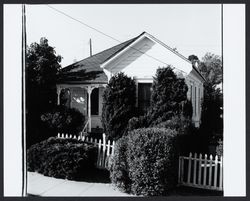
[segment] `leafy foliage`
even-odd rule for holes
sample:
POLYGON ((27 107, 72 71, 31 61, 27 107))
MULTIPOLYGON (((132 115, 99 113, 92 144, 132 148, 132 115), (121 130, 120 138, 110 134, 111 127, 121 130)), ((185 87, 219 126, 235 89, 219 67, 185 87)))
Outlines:
POLYGON ((27 75, 26 88, 26 105, 27 127, 27 142, 28 146, 36 142, 41 139, 39 135, 42 135, 41 131, 40 116, 43 112, 47 111, 52 108, 56 105, 56 100, 57 96, 56 91, 56 79, 58 72, 60 68, 60 64, 62 57, 57 55, 53 47, 49 46, 47 38, 41 38, 39 43, 33 43, 27 48, 26 71, 27 75))
POLYGON ((152 126, 168 120, 172 118, 173 116, 182 114, 182 103, 187 100, 187 94, 188 88, 186 84, 184 79, 178 78, 171 68, 170 66, 165 68, 161 68, 157 69, 156 75, 154 78, 153 87, 151 98, 151 103, 149 113, 148 115, 149 123, 152 126))
POLYGON ((85 119, 84 115, 81 112, 74 108, 69 108, 65 106, 57 106, 51 111, 53 112, 48 112, 42 115, 41 114, 41 119, 44 124, 47 128, 49 130, 51 130, 55 132, 55 136, 58 132, 61 133, 78 134, 83 130, 85 119))
POLYGON ((138 195, 152 196, 159 195, 166 195, 168 191, 176 185, 178 168, 177 169, 178 159, 178 150, 176 144, 177 144, 176 131, 170 129, 158 128, 144 128, 131 131, 127 136, 122 137, 119 145, 119 148, 115 149, 115 158, 120 162, 114 162, 111 166, 111 178, 112 182, 127 192, 138 195))
POLYGON ((97 149, 92 146, 85 143, 80 142, 74 139, 58 139, 53 137, 49 138, 49 139, 33 145, 28 149, 27 154, 27 163, 28 171, 36 171, 47 176, 72 180, 81 180, 87 177, 94 168, 95 170, 95 164, 97 156, 97 149))
MULTIPOLYGON (((198 60, 199 65, 199 69, 206 80, 204 84, 204 95, 202 107, 201 125, 200 127, 203 135, 208 141, 212 138, 217 138, 216 135, 220 135, 218 136, 222 138, 223 120, 222 116, 223 110, 222 112, 223 102, 223 96, 222 91, 218 87, 222 82, 222 70, 223 68, 221 58, 220 56, 210 53, 206 53, 200 62, 198 60)), ((195 55, 190 55, 190 58, 194 58, 195 55)))
POLYGON ((199 68, 201 72, 205 77, 208 84, 212 84, 213 86, 221 83, 222 81, 222 64, 221 57, 217 55, 210 53, 206 53, 205 55, 200 63, 199 68))
POLYGON ((126 136, 123 136, 117 140, 115 147, 115 151, 113 156, 110 161, 110 168, 109 166, 110 176, 111 182, 117 186, 120 190, 126 192, 126 193, 130 193, 131 191, 131 181, 129 177, 129 169, 127 161, 127 150, 128 146, 127 141, 128 141, 126 136))
POLYGON ((135 106, 135 99, 136 101, 135 92, 135 83, 133 80, 122 73, 118 73, 118 74, 112 77, 104 92, 103 98, 102 121, 103 126, 104 130, 108 137, 115 139, 119 138, 126 133, 128 122, 130 118, 134 116, 135 106))
POLYGON ((222 136, 223 122, 222 113, 223 99, 223 95, 220 90, 221 89, 215 89, 212 85, 206 84, 208 85, 205 85, 204 95, 204 99, 202 107, 202 111, 201 122, 202 120, 201 128, 204 134, 204 136, 205 134, 209 140, 217 135, 218 135, 222 136))

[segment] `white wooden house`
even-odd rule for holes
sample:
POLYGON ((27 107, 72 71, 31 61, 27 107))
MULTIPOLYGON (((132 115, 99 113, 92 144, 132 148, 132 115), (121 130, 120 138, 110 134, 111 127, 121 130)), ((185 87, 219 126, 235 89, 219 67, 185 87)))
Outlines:
POLYGON ((102 97, 105 86, 108 82, 111 76, 119 72, 123 72, 135 80, 137 87, 137 97, 136 106, 142 109, 148 105, 150 94, 150 88, 153 82, 153 77, 155 74, 158 67, 163 67, 169 65, 173 66, 177 75, 184 78, 189 89, 187 94, 188 98, 192 100, 193 110, 193 121, 197 127, 199 127, 201 114, 201 103, 203 96, 203 84, 205 80, 197 68, 186 58, 182 55, 151 35, 145 32, 136 37, 120 44, 77 62, 70 65, 62 69, 62 76, 57 85, 58 99, 58 104, 60 104, 60 95, 63 89, 68 95, 69 99, 68 106, 79 109, 88 119, 85 126, 90 133, 92 129, 102 128, 101 120, 102 104, 102 97))

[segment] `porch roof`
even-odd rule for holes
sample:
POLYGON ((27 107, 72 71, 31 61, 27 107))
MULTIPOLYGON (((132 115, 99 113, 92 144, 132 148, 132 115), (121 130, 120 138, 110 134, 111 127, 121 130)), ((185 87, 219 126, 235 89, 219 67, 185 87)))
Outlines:
POLYGON ((58 83, 108 83, 108 77, 100 66, 103 63, 107 60, 115 55, 126 47, 138 38, 140 35, 139 36, 112 47, 94 55, 77 62, 65 67, 60 70, 59 78, 58 79, 58 83))

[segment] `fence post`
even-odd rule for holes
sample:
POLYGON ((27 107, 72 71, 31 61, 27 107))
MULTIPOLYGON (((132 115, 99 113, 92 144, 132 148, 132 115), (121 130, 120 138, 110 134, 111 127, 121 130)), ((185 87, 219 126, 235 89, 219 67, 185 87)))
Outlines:
POLYGON ((188 181, 186 182, 190 183, 191 171, 191 164, 192 160, 191 162, 192 158, 192 154, 190 151, 188 162, 188 181))
POLYGON ((101 152, 101 139, 99 139, 98 148, 98 154, 97 165, 98 167, 102 165, 100 163, 101 161, 101 156, 100 158, 101 152))
POLYGON ((58 133, 57 137, 60 138, 60 133, 58 133))
POLYGON ((195 152, 194 157, 194 171, 193 180, 193 184, 196 184, 196 173, 197 159, 197 155, 195 152))
POLYGON ((217 187, 217 173, 218 169, 217 171, 218 161, 218 157, 216 154, 215 159, 215 165, 214 178, 214 187, 217 187))
POLYGON ((105 158, 106 144, 106 136, 104 132, 103 135, 103 148, 102 161, 102 166, 105 167, 105 158))
POLYGON ((112 150, 111 154, 113 157, 114 153, 115 145, 115 141, 113 141, 112 146, 112 150))
POLYGON ((210 153, 210 156, 209 161, 210 159, 209 164, 209 184, 207 185, 211 186, 212 178, 212 167, 213 157, 210 153))
POLYGON ((198 185, 201 185, 201 174, 202 168, 201 170, 202 164, 202 155, 200 152, 199 159, 199 167, 198 180, 198 185))
POLYGON ((219 187, 222 191, 223 183, 222 185, 223 173, 223 158, 221 155, 220 166, 220 178, 219 183, 219 187))
POLYGON ((203 180, 203 185, 206 186, 206 181, 207 167, 207 154, 205 154, 204 163, 204 173, 203 177, 204 175, 203 180))
POLYGON ((72 134, 70 134, 69 137, 72 138, 72 134))
POLYGON ((64 138, 64 133, 62 133, 62 138, 64 138))
POLYGON ((108 167, 108 164, 110 152, 110 140, 108 140, 107 149, 107 154, 105 155, 107 155, 105 163, 105 167, 108 167))

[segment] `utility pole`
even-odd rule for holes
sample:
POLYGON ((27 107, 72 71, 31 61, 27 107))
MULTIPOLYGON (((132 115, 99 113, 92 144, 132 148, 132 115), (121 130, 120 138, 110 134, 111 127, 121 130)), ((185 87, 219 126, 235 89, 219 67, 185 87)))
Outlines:
POLYGON ((26 163, 27 165, 26 159, 27 161, 26 154, 26 97, 25 99, 26 91, 26 21, 25 6, 23 3, 22 8, 22 160, 22 185, 22 196, 27 196, 27 168, 26 163))
POLYGON ((91 37, 89 42, 90 48, 90 56, 92 56, 92 44, 91 37))

